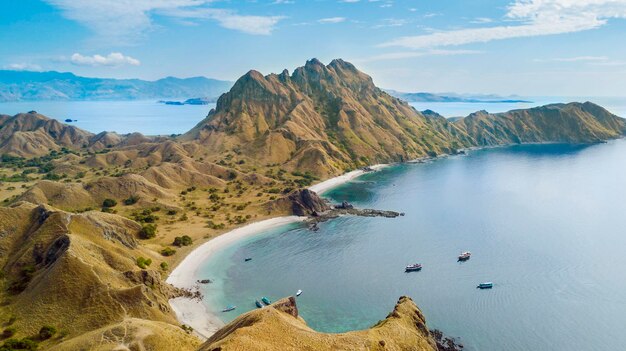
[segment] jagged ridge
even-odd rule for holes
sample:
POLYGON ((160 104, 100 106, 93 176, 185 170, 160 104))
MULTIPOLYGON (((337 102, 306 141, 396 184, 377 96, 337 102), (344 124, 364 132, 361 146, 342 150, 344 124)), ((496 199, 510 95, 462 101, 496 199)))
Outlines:
POLYGON ((489 114, 482 111, 461 119, 450 121, 431 111, 418 112, 405 102, 391 96, 375 86, 371 78, 343 60, 337 59, 326 66, 313 58, 290 75, 286 70, 281 73, 264 76, 256 71, 250 71, 238 80, 229 92, 219 98, 216 109, 210 112, 208 117, 180 138, 185 141, 197 141, 216 154, 238 149, 260 165, 278 163, 294 170, 306 170, 322 176, 334 175, 353 168, 375 163, 400 161, 444 153, 450 153, 465 147, 537 142, 557 142, 586 143, 621 137, 626 129, 624 120, 591 103, 558 104, 497 114, 489 114))

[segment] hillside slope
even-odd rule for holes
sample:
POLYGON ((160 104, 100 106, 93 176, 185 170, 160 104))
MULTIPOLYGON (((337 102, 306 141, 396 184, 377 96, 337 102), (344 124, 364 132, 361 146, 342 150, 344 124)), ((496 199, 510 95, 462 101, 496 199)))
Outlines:
POLYGON ((309 328, 304 321, 298 314, 295 298, 291 297, 278 301, 269 307, 248 312, 240 316, 217 332, 201 347, 199 351, 218 351, 241 350, 269 351, 273 350, 292 351, 300 350, 337 351, 343 350, 436 351, 437 347, 427 328, 423 315, 410 298, 406 297, 401 297, 391 313, 384 319, 369 329, 338 334, 329 334, 319 333, 309 328))
POLYGON ((475 144, 481 146, 527 143, 546 142, 581 143, 594 143, 623 136, 626 129, 626 120, 612 114, 605 109, 590 102, 583 103, 555 104, 528 109, 516 110, 503 113, 491 114, 481 111, 472 114, 453 123, 463 130, 475 140, 475 144))
POLYGON ((58 151, 64 148, 73 150, 98 151, 118 145, 133 140, 147 141, 152 140, 137 133, 123 136, 110 132, 103 132, 96 135, 76 127, 65 124, 37 113, 35 110, 28 113, 21 113, 14 116, 0 115, 0 154, 29 158, 46 155, 53 150, 58 151))
MULTIPOLYGON (((192 337, 185 341, 185 332, 170 325, 177 323, 167 301, 175 296, 186 296, 192 293, 172 287, 161 280, 160 272, 148 268, 139 270, 135 261, 139 257, 158 259, 156 255, 140 246, 136 238, 141 226, 130 220, 116 215, 97 212, 87 212, 83 214, 66 213, 44 205, 38 206, 23 202, 9 208, 0 208, 0 225, 2 236, 0 243, 0 264, 3 268, 3 281, 7 288, 1 292, 5 301, 11 301, 0 310, 0 319, 14 321, 11 326, 16 332, 16 337, 28 337, 36 334, 43 325, 51 325, 64 332, 64 341, 125 320, 130 325, 150 324, 139 322, 139 318, 155 322, 149 334, 156 334, 165 339, 175 337, 190 345, 196 344, 192 337)), ((59 340, 50 340, 47 345, 55 344, 59 340)), ((144 325, 141 330, 151 329, 144 325)), ((132 339, 131 332, 125 337, 132 339)))
POLYGON ((199 143, 214 156, 232 151, 247 155, 251 161, 261 166, 278 163, 291 170, 306 171, 325 177, 370 164, 396 162, 445 153, 454 153, 460 148, 533 142, 556 142, 589 143, 622 136, 626 128, 624 120, 591 103, 561 104, 497 114, 477 113, 452 122, 431 111, 419 112, 405 102, 391 96, 375 86, 371 78, 358 70, 351 64, 338 59, 325 66, 315 58, 290 74, 286 71, 265 76, 253 70, 239 79, 229 92, 220 97, 216 106, 202 122, 181 137, 182 141, 199 143))
POLYGON ((401 161, 436 153, 446 153, 471 144, 470 138, 442 117, 431 117, 423 115, 404 102, 387 94, 375 86, 371 78, 358 70, 351 64, 338 59, 326 66, 314 58, 290 74, 286 71, 278 75, 272 74, 265 76, 255 71, 250 71, 236 82, 231 91, 220 97, 215 110, 192 130, 181 137, 182 141, 197 141, 216 154, 236 148, 261 165, 280 163, 291 169, 314 172, 322 176, 340 173, 346 169, 382 162, 401 161))

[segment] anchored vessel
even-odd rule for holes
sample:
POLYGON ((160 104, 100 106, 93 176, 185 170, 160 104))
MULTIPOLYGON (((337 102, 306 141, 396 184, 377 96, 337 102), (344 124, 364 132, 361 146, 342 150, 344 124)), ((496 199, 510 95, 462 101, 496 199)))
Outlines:
POLYGON ((471 256, 471 252, 467 251, 463 252, 458 256, 458 261, 465 261, 469 260, 471 256))
POLYGON ((414 263, 416 264, 411 264, 406 266, 405 268, 405 272, 419 271, 422 269, 422 265, 418 263, 414 263))
POLYGON ((236 306, 232 305, 230 305, 228 306, 221 311, 224 312, 228 312, 232 311, 236 309, 236 306))
POLYGON ((477 288, 482 289, 491 289, 493 287, 493 283, 491 282, 483 282, 478 285, 477 288))

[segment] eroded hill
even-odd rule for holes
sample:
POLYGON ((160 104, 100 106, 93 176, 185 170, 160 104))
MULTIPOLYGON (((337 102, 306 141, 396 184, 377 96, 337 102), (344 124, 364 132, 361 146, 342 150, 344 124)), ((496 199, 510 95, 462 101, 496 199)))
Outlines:
POLYGON ((409 297, 401 297, 391 313, 385 318, 369 329, 337 334, 328 334, 316 332, 307 326, 305 322, 298 314, 295 298, 291 297, 280 300, 268 307, 251 311, 240 316, 212 336, 199 350, 204 351, 252 350, 267 351, 277 350, 290 351, 304 350, 335 351, 361 350, 416 351, 437 351, 437 346, 428 329, 424 317, 421 312, 409 297))

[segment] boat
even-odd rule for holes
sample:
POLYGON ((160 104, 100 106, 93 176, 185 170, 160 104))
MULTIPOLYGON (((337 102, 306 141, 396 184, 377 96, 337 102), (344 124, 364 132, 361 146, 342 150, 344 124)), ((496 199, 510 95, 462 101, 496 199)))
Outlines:
POLYGON ((252 258, 245 258, 244 261, 247 262, 252 260, 252 258))
POLYGON ((405 272, 419 271, 422 269, 422 265, 418 263, 414 263, 416 264, 410 264, 405 267, 405 272))
POLYGON ((300 296, 302 294, 302 290, 297 290, 296 295, 296 296, 300 296))
POLYGON ((264 306, 259 300, 255 300, 255 303, 256 307, 261 308, 265 307, 264 306))
POLYGON ((236 309, 236 306, 232 305, 230 305, 228 306, 221 311, 224 312, 228 312, 232 311, 236 309))
POLYGON ((469 260, 471 256, 471 252, 467 251, 463 252, 458 256, 458 261, 465 261, 469 260))
POLYGON ((265 305, 270 305, 271 303, 271 301, 266 297, 262 297, 261 300, 265 305))
POLYGON ((493 283, 491 282, 483 282, 478 285, 477 288, 482 289, 491 289, 493 287, 493 283))

